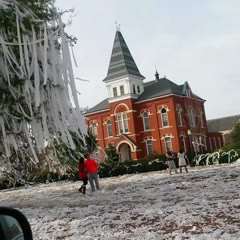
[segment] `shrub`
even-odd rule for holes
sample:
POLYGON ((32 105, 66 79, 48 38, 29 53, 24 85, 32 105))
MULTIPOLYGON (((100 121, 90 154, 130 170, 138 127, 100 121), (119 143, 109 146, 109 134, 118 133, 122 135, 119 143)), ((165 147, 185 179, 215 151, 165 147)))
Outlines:
POLYGON ((201 154, 197 155, 193 160, 191 164, 191 166, 198 166, 213 165, 218 164, 231 163, 235 161, 239 158, 240 154, 240 150, 236 150, 232 149, 231 150, 225 151, 220 150, 216 152, 211 153, 201 154))
POLYGON ((149 158, 134 161, 130 161, 120 162, 110 164, 102 163, 100 164, 99 173, 100 177, 106 177, 117 176, 127 174, 139 173, 146 172, 163 170, 167 169, 167 165, 164 163, 165 159, 165 155, 160 155, 154 154, 154 155, 147 157, 149 158))

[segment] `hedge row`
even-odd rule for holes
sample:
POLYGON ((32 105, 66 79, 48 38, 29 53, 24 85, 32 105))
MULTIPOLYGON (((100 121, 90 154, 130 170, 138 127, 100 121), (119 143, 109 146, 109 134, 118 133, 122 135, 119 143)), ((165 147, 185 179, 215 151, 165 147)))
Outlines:
POLYGON ((237 150, 231 150, 227 152, 220 150, 217 152, 216 152, 209 154, 202 155, 201 160, 199 158, 201 155, 194 158, 193 159, 191 162, 191 166, 194 167, 197 165, 200 166, 212 165, 217 164, 224 164, 231 163, 239 159, 240 155, 240 151, 239 149, 237 150))
POLYGON ((101 163, 100 166, 99 171, 99 175, 101 178, 108 177, 117 176, 127 174, 140 173, 154 171, 159 171, 167 169, 168 166, 165 163, 165 156, 163 155, 154 155, 146 159, 139 160, 133 161, 117 162, 107 163, 109 164, 101 163))
MULTIPOLYGON (((101 163, 99 169, 99 174, 101 178, 108 177, 117 176, 127 174, 141 173, 145 172, 166 170, 168 167, 166 163, 166 159, 165 155, 161 155, 155 154, 157 155, 153 155, 146 159, 138 160, 134 161, 116 162, 101 163)), ((25 180, 21 179, 22 180, 6 179, 0 179, 0 190, 15 187, 23 186, 27 184, 31 185, 39 183, 54 182, 64 180, 78 181, 78 172, 72 172, 67 174, 60 177, 55 173, 46 171, 42 171, 37 173, 31 173, 25 180)), ((214 153, 216 154, 216 157, 218 153, 218 161, 220 164, 229 162, 228 155, 222 151, 214 153)), ((240 150, 236 150, 238 154, 231 154, 230 162, 236 161, 240 156, 240 150)), ((192 167, 196 166, 196 158, 190 155, 188 155, 192 167)), ((204 156, 198 165, 202 166, 206 165, 207 155, 204 156)), ((208 163, 209 165, 214 164, 214 157, 210 157, 208 163)), ((176 161, 176 165, 178 165, 178 161, 176 161)))

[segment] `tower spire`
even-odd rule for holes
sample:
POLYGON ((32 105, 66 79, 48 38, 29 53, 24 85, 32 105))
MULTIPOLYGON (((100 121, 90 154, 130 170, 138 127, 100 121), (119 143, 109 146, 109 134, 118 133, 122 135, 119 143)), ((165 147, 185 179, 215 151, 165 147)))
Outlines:
POLYGON ((112 52, 112 53, 109 66, 107 76, 103 81, 113 80, 114 79, 127 76, 129 75, 143 79, 145 79, 144 78, 139 71, 139 70, 125 41, 122 34, 119 30, 120 30, 120 25, 116 23, 117 30, 115 36, 112 52))

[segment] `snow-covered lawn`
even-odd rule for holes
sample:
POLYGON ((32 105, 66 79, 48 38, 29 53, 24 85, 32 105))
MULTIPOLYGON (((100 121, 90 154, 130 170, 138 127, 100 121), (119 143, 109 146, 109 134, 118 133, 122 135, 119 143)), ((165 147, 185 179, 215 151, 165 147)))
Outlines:
POLYGON ((100 179, 102 190, 91 195, 89 188, 86 196, 81 195, 78 191, 81 182, 61 182, 14 190, 0 191, 0 205, 18 208, 27 216, 31 224, 35 239, 68 239, 85 240, 96 239, 113 240, 142 239, 146 240, 163 239, 200 239, 204 240, 211 239, 240 239, 240 164, 235 164, 195 169, 193 167, 188 174, 181 174, 169 176, 165 173, 155 172, 117 177, 105 179, 100 179))

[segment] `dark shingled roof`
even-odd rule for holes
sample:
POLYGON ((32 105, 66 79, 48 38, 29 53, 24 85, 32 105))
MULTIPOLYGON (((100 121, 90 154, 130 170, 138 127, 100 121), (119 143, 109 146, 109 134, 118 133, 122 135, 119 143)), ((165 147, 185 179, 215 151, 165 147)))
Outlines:
POLYGON ((216 119, 212 119, 207 121, 208 129, 209 132, 216 132, 232 130, 232 129, 235 125, 240 119, 240 115, 233 115, 235 116, 230 116, 216 119))
MULTIPOLYGON (((176 84, 166 78, 161 78, 153 81, 148 82, 144 83, 144 92, 135 100, 136 104, 138 102, 149 100, 155 98, 162 97, 166 95, 170 95, 173 94, 181 96, 186 96, 186 92, 185 91, 187 83, 186 81, 185 84, 179 85, 176 84)), ((92 108, 88 110, 85 114, 86 115, 97 112, 110 109, 109 108, 109 106, 108 99, 106 99, 101 102, 92 108)), ((198 95, 193 94, 193 96, 199 99, 200 100, 204 100, 197 96, 198 95)))
POLYGON ((91 108, 83 115, 86 115, 97 112, 107 110, 109 109, 109 103, 107 97, 106 99, 96 105, 92 108, 91 108))
POLYGON ((124 39, 120 31, 116 31, 116 33, 112 51, 109 67, 108 71, 107 76, 103 81, 111 80, 117 78, 129 75, 131 75, 139 77, 144 78, 140 73, 136 64, 132 56, 124 39))
POLYGON ((136 100, 136 102, 147 100, 158 97, 171 94, 184 95, 183 92, 183 85, 178 85, 174 83, 166 78, 160 78, 162 79, 157 79, 153 81, 149 82, 146 82, 144 85, 144 91, 136 100))

